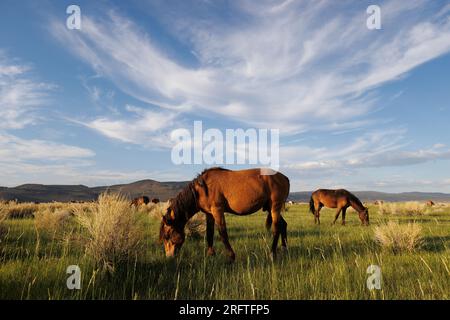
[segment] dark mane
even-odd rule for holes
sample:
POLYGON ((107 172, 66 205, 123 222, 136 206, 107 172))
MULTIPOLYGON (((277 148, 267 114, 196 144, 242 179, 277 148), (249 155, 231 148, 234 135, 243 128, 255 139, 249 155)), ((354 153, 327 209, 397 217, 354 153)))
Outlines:
POLYGON ((169 209, 171 208, 174 213, 176 222, 177 221, 181 220, 185 223, 188 219, 190 213, 191 215, 197 211, 197 195, 194 186, 195 182, 198 178, 197 176, 193 181, 189 182, 187 186, 181 191, 177 195, 176 197, 171 199, 169 209))
POLYGON ((229 171, 231 170, 221 167, 211 167, 213 168, 208 168, 203 170, 201 173, 197 175, 197 178, 210 171, 229 171))
POLYGON ((194 187, 195 183, 204 188, 206 195, 207 193, 207 187, 205 182, 203 176, 210 171, 214 171, 218 170, 225 171, 231 171, 221 167, 212 167, 204 170, 199 174, 190 182, 186 186, 183 190, 178 193, 176 197, 170 200, 170 205, 168 211, 172 209, 174 213, 176 221, 185 222, 189 219, 190 215, 191 216, 198 211, 198 206, 197 201, 198 195, 194 187))
POLYGON ((354 195, 355 194, 350 193, 349 194, 350 201, 354 203, 358 206, 359 206, 362 211, 365 208, 361 201, 354 195))

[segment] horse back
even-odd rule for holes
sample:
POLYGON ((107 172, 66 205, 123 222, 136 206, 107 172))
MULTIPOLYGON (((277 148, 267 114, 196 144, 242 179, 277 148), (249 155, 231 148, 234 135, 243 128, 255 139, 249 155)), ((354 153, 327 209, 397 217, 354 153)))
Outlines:
POLYGON ((269 208, 274 203, 284 204, 289 194, 289 181, 287 177, 278 172, 272 175, 261 175, 260 169, 250 169, 237 171, 225 170, 220 170, 207 172, 203 178, 206 183, 207 190, 206 201, 210 206, 223 206, 227 212, 244 215, 252 213, 262 208, 269 208))
POLYGON ((348 191, 344 189, 339 189, 335 190, 329 189, 319 189, 312 193, 312 197, 315 202, 321 203, 327 207, 331 208, 335 208, 339 206, 347 205, 354 196, 348 191))

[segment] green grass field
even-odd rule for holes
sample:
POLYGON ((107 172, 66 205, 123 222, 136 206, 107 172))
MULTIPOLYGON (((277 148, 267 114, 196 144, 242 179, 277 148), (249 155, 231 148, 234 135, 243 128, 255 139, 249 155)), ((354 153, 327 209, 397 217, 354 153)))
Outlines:
POLYGON ((217 254, 214 258, 205 256, 205 239, 188 237, 177 259, 167 260, 157 240, 159 221, 146 215, 144 221, 146 233, 144 251, 124 264, 118 265, 113 273, 101 271, 85 252, 77 236, 81 230, 74 222, 70 238, 65 241, 51 235, 37 233, 33 218, 5 220, 0 246, 0 299, 314 299, 450 299, 450 206, 438 213, 416 216, 379 215, 376 207, 370 207, 371 223, 369 227, 360 226, 358 216, 350 210, 347 214, 347 226, 330 225, 335 210, 322 210, 320 226, 314 225, 313 217, 308 211, 306 205, 293 205, 284 215, 288 225, 288 252, 280 252, 279 259, 273 263, 270 257, 271 235, 264 228, 265 216, 261 212, 247 217, 226 216, 230 241, 236 253, 236 263, 229 264, 223 254, 223 246, 216 234, 215 243, 217 254), (387 220, 394 220, 404 223, 415 221, 421 225, 424 238, 424 245, 416 251, 396 254, 381 248, 374 240, 374 227, 387 220), (367 268, 372 264, 380 266, 382 271, 382 290, 371 290, 366 288, 367 268), (82 272, 82 285, 80 290, 69 290, 66 286, 66 268, 70 265, 78 265, 82 272))

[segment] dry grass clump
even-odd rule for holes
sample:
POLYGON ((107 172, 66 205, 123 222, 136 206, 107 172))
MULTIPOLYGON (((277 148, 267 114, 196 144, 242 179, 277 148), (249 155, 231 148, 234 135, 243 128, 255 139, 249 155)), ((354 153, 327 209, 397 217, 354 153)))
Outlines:
POLYGON ((7 217, 7 213, 5 209, 0 205, 0 242, 1 240, 7 232, 7 230, 3 223, 6 219, 7 217))
POLYGON ((383 248, 390 250, 395 253, 403 252, 404 251, 408 252, 412 252, 418 248, 423 244, 422 229, 420 225, 416 223, 400 224, 397 222, 389 221, 388 223, 380 226, 376 226, 374 230, 375 236, 375 241, 383 248))
POLYGON ((144 234, 143 223, 138 220, 140 216, 135 208, 131 206, 129 202, 124 196, 117 194, 103 194, 99 197, 97 206, 93 207, 91 212, 78 208, 75 209, 75 215, 77 220, 86 230, 86 253, 92 257, 96 262, 106 269, 113 271, 116 264, 128 261, 130 258, 134 258, 141 250, 144 244, 144 234))
POLYGON ((6 210, 6 218, 13 219, 32 218, 35 212, 39 210, 39 206, 37 204, 31 203, 18 203, 14 201, 8 201, 10 202, 5 202, 1 204, 0 205, 5 212, 6 210))
POLYGON ((192 237, 203 238, 206 232, 206 219, 205 214, 201 213, 198 213, 192 217, 187 223, 185 227, 185 232, 187 236, 192 237))
MULTIPOLYGON (((185 227, 185 232, 187 236, 203 238, 205 234, 206 230, 206 220, 205 215, 201 213, 198 213, 192 217, 187 223, 185 227)), ((169 201, 165 202, 161 202, 156 204, 150 203, 146 205, 142 205, 138 207, 138 211, 143 211, 151 217, 160 220, 166 213, 167 209, 169 205, 169 201)))
POLYGON ((150 201, 150 203, 137 206, 137 210, 141 213, 145 214, 153 218, 155 218, 160 219, 165 213, 168 206, 168 202, 152 203, 150 201))
POLYGON ((58 209, 53 211, 49 208, 44 209, 39 211, 34 214, 35 220, 35 226, 38 232, 49 235, 53 235, 55 236, 63 233, 65 228, 64 228, 68 223, 70 218, 73 214, 70 208, 64 209, 58 209))
POLYGON ((8 219, 17 219, 32 218, 40 212, 49 211, 54 212, 60 210, 66 210, 73 211, 74 208, 82 207, 86 209, 90 209, 97 204, 92 202, 80 203, 64 203, 60 202, 42 203, 34 203, 30 202, 26 203, 19 203, 15 201, 0 201, 0 207, 3 213, 8 219))
POLYGON ((7 212, 4 207, 0 206, 0 226, 3 222, 3 221, 7 219, 7 212))
POLYGON ((433 209, 425 204, 417 201, 408 201, 410 202, 382 203, 378 204, 379 213, 383 215, 422 215, 431 213, 433 209))

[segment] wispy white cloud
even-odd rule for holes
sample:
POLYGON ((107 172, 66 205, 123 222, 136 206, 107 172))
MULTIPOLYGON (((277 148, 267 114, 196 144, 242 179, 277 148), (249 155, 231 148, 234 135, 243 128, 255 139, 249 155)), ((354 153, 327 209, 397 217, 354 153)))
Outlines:
POLYGON ((25 183, 60 184, 82 184, 90 186, 95 186, 119 184, 132 182, 145 179, 153 179, 161 181, 174 181, 189 180, 193 178, 188 176, 176 170, 164 171, 132 170, 115 170, 98 168, 92 162, 76 161, 70 162, 43 163, 23 162, 9 162, 1 163, 0 170, 0 176, 1 186, 13 187, 25 183))
POLYGON ((356 138, 349 143, 332 147, 324 147, 314 148, 310 147, 286 146, 281 149, 282 159, 285 160, 284 167, 295 175, 306 178, 311 177, 324 176, 332 174, 337 175, 354 173, 363 168, 391 167, 412 165, 424 163, 437 160, 450 160, 450 147, 443 144, 436 144, 427 148, 406 150, 408 144, 404 139, 405 130, 395 130, 382 132, 377 131, 365 134, 361 137, 356 138))
POLYGON ((14 186, 25 183, 64 184, 84 184, 92 186, 127 183, 143 179, 159 179, 164 181, 171 180, 179 181, 180 179, 187 178, 183 173, 176 169, 153 171, 139 169, 135 170, 122 170, 108 169, 108 166, 98 167, 94 160, 95 152, 89 149, 44 140, 32 139, 24 139, 8 134, 0 133, 0 186, 14 186))
POLYGON ((0 133, 0 162, 14 162, 26 160, 30 160, 55 161, 69 159, 89 158, 95 156, 94 152, 88 149, 68 145, 49 141, 34 139, 23 139, 12 135, 0 133))
MULTIPOLYGON (((170 22, 164 21, 181 41, 188 42, 197 60, 192 66, 181 62, 161 47, 151 33, 145 32, 130 19, 113 12, 98 18, 84 17, 82 32, 67 31, 62 24, 53 23, 52 30, 54 34, 99 73, 115 82, 122 90, 143 101, 160 107, 198 114, 205 111, 254 126, 280 128, 284 134, 302 131, 317 127, 319 122, 323 128, 337 122, 344 124, 364 116, 376 106, 377 96, 368 94, 385 83, 398 79, 420 65, 450 51, 450 22, 440 11, 428 16, 419 15, 430 3, 425 1, 394 1, 382 2, 383 31, 371 31, 366 28, 364 6, 350 7, 344 2, 318 1, 297 2, 247 1, 235 3, 233 10, 247 18, 240 23, 231 24, 195 15, 195 8, 188 12, 173 10, 170 22)), ((214 4, 202 3, 203 6, 214 8, 214 4)))
POLYGON ((30 66, 18 63, 7 58, 6 54, 0 51, 0 130, 11 129, 20 129, 28 125, 36 122, 39 117, 36 111, 48 102, 48 93, 56 87, 52 84, 36 81, 30 74, 31 70, 30 66))
POLYGON ((76 168, 92 166, 92 159, 96 153, 89 149, 47 140, 28 138, 20 138, 17 133, 26 131, 31 125, 45 121, 42 110, 49 105, 51 92, 55 89, 55 85, 36 80, 30 65, 18 62, 18 59, 9 59, 4 52, 0 51, 0 177, 1 185, 10 185, 17 181, 27 182, 34 179, 38 176, 45 181, 48 175, 54 176, 76 168))
POLYGON ((41 183, 53 183, 60 184, 70 182, 65 180, 72 172, 74 179, 76 171, 79 177, 83 176, 83 173, 93 168, 94 164, 92 160, 95 154, 92 150, 75 146, 45 140, 20 138, 10 134, 0 132, 0 180, 2 186, 13 186, 19 184, 32 182, 41 183))
POLYGON ((102 117, 91 121, 83 122, 76 120, 72 120, 98 132, 107 137, 128 143, 151 147, 169 147, 170 138, 169 133, 177 114, 165 111, 153 111, 129 105, 126 105, 126 114, 119 115, 114 118, 106 117, 102 117))

